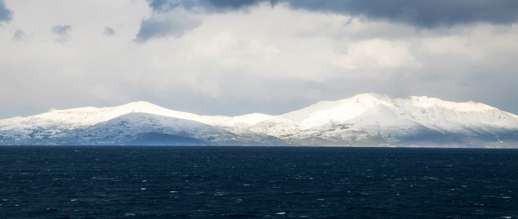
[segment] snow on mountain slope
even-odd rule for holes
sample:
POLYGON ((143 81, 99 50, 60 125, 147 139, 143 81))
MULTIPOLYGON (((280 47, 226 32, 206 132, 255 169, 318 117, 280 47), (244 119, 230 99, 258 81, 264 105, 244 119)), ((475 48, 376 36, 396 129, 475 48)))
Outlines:
POLYGON ((361 94, 350 98, 336 101, 324 101, 296 111, 281 115, 280 117, 297 123, 301 129, 309 129, 321 126, 331 122, 340 123, 357 120, 360 117, 370 113, 369 117, 373 118, 377 117, 378 122, 381 124, 397 126, 401 124, 389 124, 397 121, 388 118, 397 117, 403 123, 410 121, 435 129, 451 130, 459 130, 465 127, 475 127, 480 128, 487 127, 518 128, 518 121, 515 115, 505 112, 484 104, 472 102, 465 102, 461 103, 439 100, 441 99, 426 97, 411 97, 407 99, 392 99, 386 96, 375 94, 361 94))
POLYGON ((86 142, 94 142, 97 144, 126 144, 135 142, 139 142, 143 143, 147 141, 152 142, 156 142, 152 137, 160 137, 162 141, 167 140, 168 144, 175 140, 182 139, 182 143, 202 143, 206 144, 217 143, 228 143, 232 141, 236 138, 233 134, 222 129, 191 120, 181 119, 153 114, 141 113, 130 113, 95 125, 75 133, 80 137, 76 139, 82 139, 86 142))
POLYGON ((319 139, 326 143, 330 139, 337 144, 353 144, 360 139, 377 139, 385 142, 390 141, 397 142, 396 138, 423 135, 438 137, 436 135, 451 135, 456 134, 468 136, 475 136, 479 135, 492 136, 497 140, 502 133, 518 133, 518 118, 512 114, 481 103, 469 102, 458 103, 427 97, 412 97, 405 99, 398 98, 394 99, 379 94, 361 94, 350 98, 334 101, 323 101, 312 105, 305 108, 284 114, 272 119, 261 122, 253 126, 251 130, 267 134, 291 141, 296 140, 297 143, 311 139, 319 139))
POLYGON ((45 127, 58 125, 64 128, 71 129, 94 125, 129 113, 153 113, 153 114, 187 119, 196 117, 196 115, 188 113, 173 111, 145 102, 135 102, 115 107, 102 107, 104 108, 88 107, 59 110, 53 110, 49 112, 23 118, 16 118, 0 121, 0 125, 5 126, 9 126, 28 127, 35 126, 45 127))
POLYGON ((203 116, 191 113, 171 110, 146 102, 141 101, 134 102, 119 106, 98 108, 94 107, 88 107, 59 110, 55 110, 45 113, 27 117, 18 117, 4 120, 0 120, 0 130, 14 128, 31 128, 35 126, 44 128, 49 127, 58 126, 65 129, 72 129, 90 126, 116 118, 120 116, 132 113, 145 113, 168 117, 195 121, 206 124, 220 126, 251 125, 273 117, 269 115, 256 113, 233 117, 225 116, 203 116))
POLYGON ((441 130, 459 132, 463 131, 467 128, 473 129, 474 128, 480 129, 491 128, 500 128, 513 129, 518 127, 518 121, 517 117, 510 113, 498 110, 498 109, 484 104, 472 102, 466 102, 460 103, 445 101, 436 98, 424 97, 412 97, 409 99, 403 100, 399 100, 400 108, 404 115, 430 128, 441 130))
POLYGON ((481 103, 469 102, 452 102, 429 97, 392 98, 377 94, 360 94, 350 98, 334 101, 323 101, 298 110, 275 116, 255 113, 238 116, 209 116, 171 110, 145 102, 135 102, 119 106, 98 108, 88 107, 63 110, 55 110, 38 115, 0 120, 0 144, 6 144, 10 142, 33 142, 57 139, 68 139, 72 136, 87 139, 117 139, 121 142, 130 136, 140 136, 151 131, 155 137, 159 136, 164 139, 178 139, 184 141, 196 139, 203 141, 211 138, 212 142, 257 143, 276 142, 280 144, 346 145, 365 144, 386 144, 421 143, 432 144, 437 143, 474 144, 518 142, 518 116, 481 103), (284 143, 278 141, 280 138, 284 143))
POLYGON ((285 119, 290 120, 299 124, 300 128, 307 129, 314 128, 330 122, 343 122, 354 118, 364 113, 371 108, 379 106, 389 106, 392 104, 390 99, 386 98, 386 97, 373 94, 361 94, 351 98, 335 101, 322 101, 302 109, 287 113, 280 116, 285 119))

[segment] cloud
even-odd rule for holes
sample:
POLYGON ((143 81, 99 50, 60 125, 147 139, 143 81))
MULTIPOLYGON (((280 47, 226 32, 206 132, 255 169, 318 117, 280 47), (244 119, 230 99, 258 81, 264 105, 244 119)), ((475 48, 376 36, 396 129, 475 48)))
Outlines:
POLYGON ((0 0, 0 25, 2 22, 6 22, 10 20, 12 16, 12 12, 6 7, 4 0, 0 0))
POLYGON ((288 0, 291 7, 309 10, 328 12, 343 13, 352 15, 365 16, 371 18, 387 19, 392 21, 405 22, 419 26, 430 27, 442 25, 452 25, 476 22, 503 23, 512 23, 518 19, 518 1, 512 0, 435 0, 431 1, 427 0, 398 0, 394 1, 378 0, 364 0, 360 1, 350 0, 332 0, 323 2, 310 0, 288 0))
POLYGON ((206 13, 232 11, 257 5, 266 1, 262 0, 180 0, 148 0, 149 5, 154 11, 153 15, 149 18, 143 20, 140 26, 140 29, 137 35, 137 41, 143 42, 154 38, 158 38, 170 36, 175 37, 180 37, 185 33, 199 26, 201 23, 200 15, 206 13))
POLYGON ((61 43, 68 41, 70 36, 69 35, 72 29, 72 26, 70 25, 54 25, 51 30, 56 36, 57 34, 57 39, 55 39, 59 42, 63 42, 61 43))
POLYGON ((201 8, 213 11, 219 11, 234 10, 254 6, 260 3, 269 2, 273 5, 276 0, 148 0, 150 6, 156 11, 167 11, 179 7, 190 9, 197 8, 201 8))
POLYGON ((143 20, 140 26, 140 30, 137 34, 137 41, 143 42, 148 40, 152 38, 157 38, 169 36, 177 37, 181 37, 184 33, 193 29, 197 27, 201 24, 201 20, 197 16, 187 12, 184 8, 179 7, 167 12, 161 12, 155 13, 149 18, 143 20))
POLYGON ((24 31, 19 29, 15 31, 13 35, 13 40, 22 40, 24 39, 26 35, 24 31))
POLYGON ((61 36, 68 35, 71 30, 72 30, 72 27, 69 25, 57 25, 52 28, 52 32, 56 34, 61 36))
POLYGON ((240 1, 230 0, 149 0, 150 7, 158 11, 166 11, 177 7, 194 8, 203 8, 210 11, 217 11, 236 10, 250 7, 262 3, 267 3, 271 5, 286 4, 293 8, 319 12, 359 16, 375 19, 384 19, 392 21, 407 23, 422 27, 434 27, 444 25, 453 25, 477 22, 485 22, 501 24, 508 24, 518 20, 518 1, 512 0, 413 0, 396 0, 392 1, 380 0, 328 0, 324 1, 306 0, 244 0, 240 1))
POLYGON ((480 101, 518 113, 518 79, 516 80, 518 65, 514 58, 518 56, 518 24, 500 25, 488 22, 460 23, 456 25, 431 28, 416 28, 413 24, 387 19, 369 19, 344 13, 324 13, 320 10, 301 10, 282 2, 273 7, 269 2, 254 4, 243 10, 225 9, 225 13, 207 12, 203 9, 179 7, 165 11, 154 11, 146 1, 133 1, 121 0, 61 1, 56 6, 39 0, 13 1, 6 2, 16 13, 16 18, 0 29, 0 101, 2 105, 0 117, 37 113, 53 108, 65 108, 89 105, 102 106, 120 104, 136 100, 144 100, 175 109, 207 114, 237 114, 253 112, 282 113, 321 100, 338 99, 362 92, 379 92, 394 96, 425 95, 460 101, 480 101), (57 35, 48 28, 64 22, 71 26, 74 39, 62 44, 56 41, 57 35), (141 36, 145 43, 134 41, 145 20, 157 21, 161 26, 151 34, 141 36), (13 34, 18 28, 28 34, 21 43, 12 40, 13 34), (99 33, 106 27, 112 27, 117 33, 109 38, 99 33), (192 18, 195 25, 178 25, 192 18))
POLYGON ((104 31, 104 35, 109 36, 114 36, 116 34, 115 30, 111 27, 105 27, 104 31))

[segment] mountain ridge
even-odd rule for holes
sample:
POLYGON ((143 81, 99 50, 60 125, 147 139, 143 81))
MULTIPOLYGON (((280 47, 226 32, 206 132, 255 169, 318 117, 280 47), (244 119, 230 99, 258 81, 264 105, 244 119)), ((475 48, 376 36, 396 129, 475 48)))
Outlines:
POLYGON ((144 101, 139 101, 112 107, 84 107, 51 111, 27 117, 17 117, 0 120, 0 144, 37 144, 43 142, 50 144, 61 144, 57 139, 65 139, 72 144, 76 141, 82 144, 98 144, 99 141, 89 142, 83 134, 89 132, 98 137, 105 133, 113 133, 104 137, 103 144, 126 144, 120 136, 126 135, 128 139, 134 136, 142 135, 159 137, 163 139, 177 139, 188 140, 192 137, 194 143, 214 145, 304 145, 371 146, 388 145, 395 146, 416 145, 459 146, 472 145, 498 147, 518 147, 518 116, 485 104, 471 101, 465 102, 447 101, 432 97, 420 96, 413 96, 406 98, 392 98, 386 95, 366 93, 334 101, 321 101, 303 108, 282 114, 274 115, 256 113, 234 116, 210 116, 172 110, 144 101), (130 130, 120 124, 131 124, 138 128, 130 130), (109 122, 112 126, 100 126, 109 122), (179 132, 173 132, 172 130, 186 130, 179 132), (91 130, 105 130, 101 132, 91 130))

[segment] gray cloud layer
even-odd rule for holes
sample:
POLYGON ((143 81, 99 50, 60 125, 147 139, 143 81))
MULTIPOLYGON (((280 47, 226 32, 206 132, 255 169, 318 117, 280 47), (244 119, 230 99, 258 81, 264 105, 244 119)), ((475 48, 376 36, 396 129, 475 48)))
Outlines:
POLYGON ((389 0, 328 0, 324 1, 316 0, 148 0, 149 5, 153 9, 155 14, 151 17, 142 21, 137 37, 137 41, 146 41, 152 38, 168 36, 178 37, 200 25, 196 20, 183 17, 176 17, 169 19, 164 14, 180 8, 188 10, 200 9, 204 12, 223 12, 244 9, 262 3, 269 4, 273 7, 278 4, 286 4, 291 8, 317 12, 342 14, 375 19, 387 20, 391 22, 400 22, 410 24, 418 27, 431 28, 439 26, 448 26, 478 22, 484 22, 498 24, 507 24, 518 20, 518 1, 514 0, 389 0))
POLYGON ((173 9, 179 6, 187 8, 192 8, 201 7, 206 9, 219 11, 226 10, 233 10, 251 6, 257 4, 261 2, 266 2, 268 1, 274 3, 273 1, 267 0, 147 0, 152 8, 157 11, 165 11, 173 9))
POLYGON ((518 19, 518 1, 512 0, 393 0, 389 1, 385 0, 361 0, 363 1, 347 0, 317 1, 313 0, 290 0, 289 2, 292 7, 310 10, 316 10, 340 13, 346 13, 374 18, 386 19, 410 23, 419 26, 431 27, 441 25, 451 25, 474 22, 509 23, 518 19))
POLYGON ((274 5, 280 3, 286 3, 294 8, 312 11, 327 12, 352 15, 378 19, 388 19, 388 20, 408 23, 424 27, 432 27, 442 25, 451 25, 474 22, 509 23, 518 20, 518 1, 514 0, 389 0, 328 0, 324 1, 318 0, 149 0, 150 6, 158 11, 165 11, 180 6, 188 8, 200 7, 212 10, 228 10, 245 8, 262 2, 266 2, 274 5))
POLYGON ((11 19, 12 13, 6 6, 3 0, 0 0, 0 23, 7 21, 9 21, 11 19))
POLYGON ((177 7, 187 1, 164 1, 167 5, 151 11, 147 0, 128 1, 124 0, 57 1, 54 6, 40 0, 13 0, 6 3, 16 17, 0 26, 0 104, 0 118, 37 113, 53 108, 65 108, 91 105, 104 106, 119 104, 137 100, 145 100, 174 109, 205 114, 237 114, 255 112, 282 113, 322 100, 337 99, 364 92, 377 92, 395 96, 424 95, 457 101, 480 101, 518 114, 518 63, 515 59, 518 55, 518 22, 503 26, 504 21, 480 15, 481 11, 473 11, 481 17, 473 20, 437 23, 445 26, 419 28, 399 18, 383 19, 387 15, 369 16, 380 19, 364 19, 365 10, 352 15, 332 4, 340 4, 332 0, 318 2, 325 4, 309 8, 310 1, 283 3, 256 1, 218 1, 214 3, 207 0, 190 1, 190 5, 177 7), (145 43, 135 43, 136 32, 142 41, 154 39, 145 43), (110 30, 102 34, 103 28, 112 28, 116 34, 110 36, 110 30), (54 33, 51 28, 57 24, 65 24, 58 27, 54 33), (337 11, 330 13, 314 12, 337 11))

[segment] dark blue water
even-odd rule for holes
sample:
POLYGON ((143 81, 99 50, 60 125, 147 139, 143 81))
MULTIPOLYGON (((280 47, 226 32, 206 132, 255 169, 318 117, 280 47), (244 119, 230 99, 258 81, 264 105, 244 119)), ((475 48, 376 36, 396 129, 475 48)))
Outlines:
POLYGON ((518 218, 518 150, 416 149, 342 148, 193 147, 0 147, 0 218, 347 218, 518 218))

